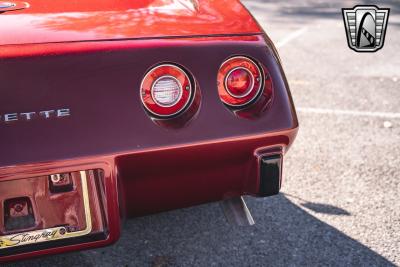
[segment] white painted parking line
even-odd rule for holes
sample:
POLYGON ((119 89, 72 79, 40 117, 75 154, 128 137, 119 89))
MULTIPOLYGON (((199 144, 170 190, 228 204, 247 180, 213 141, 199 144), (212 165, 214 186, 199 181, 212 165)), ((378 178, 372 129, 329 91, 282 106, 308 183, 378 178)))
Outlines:
POLYGON ((300 107, 295 109, 298 111, 304 113, 326 114, 342 115, 357 116, 373 117, 386 118, 400 119, 400 113, 382 112, 359 111, 353 110, 328 109, 316 108, 306 108, 300 107))
POLYGON ((283 47, 285 45, 294 39, 300 36, 307 31, 308 28, 307 27, 303 27, 291 33, 285 37, 281 40, 277 42, 276 47, 279 48, 283 47))

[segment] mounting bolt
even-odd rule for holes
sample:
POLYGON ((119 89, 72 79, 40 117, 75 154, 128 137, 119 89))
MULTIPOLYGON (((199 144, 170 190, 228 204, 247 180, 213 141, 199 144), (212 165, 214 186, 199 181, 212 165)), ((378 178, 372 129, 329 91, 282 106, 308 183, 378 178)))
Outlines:
POLYGON ((17 203, 14 207, 14 210, 19 213, 20 212, 23 210, 23 205, 22 205, 18 203, 18 205, 17 203))
POLYGON ((65 228, 61 228, 59 231, 60 234, 63 235, 66 233, 66 229, 65 228))
POLYGON ((53 183, 57 183, 61 181, 61 175, 59 174, 54 174, 56 175, 51 175, 51 180, 53 183))

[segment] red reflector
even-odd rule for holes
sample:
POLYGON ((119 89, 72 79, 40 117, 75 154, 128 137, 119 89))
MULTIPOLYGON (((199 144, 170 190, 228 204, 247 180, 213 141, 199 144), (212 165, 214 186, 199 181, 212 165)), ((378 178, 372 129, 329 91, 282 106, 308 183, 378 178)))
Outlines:
POLYGON ((184 110, 189 104, 194 94, 194 89, 188 76, 184 70, 174 65, 164 64, 151 69, 145 76, 141 85, 141 99, 144 106, 148 112, 159 117, 167 117, 175 115, 184 110))
POLYGON ((217 78, 218 90, 222 102, 230 106, 240 107, 248 104, 257 98, 262 88, 262 85, 264 81, 263 72, 254 61, 246 57, 238 56, 229 59, 222 64, 219 70, 217 78))

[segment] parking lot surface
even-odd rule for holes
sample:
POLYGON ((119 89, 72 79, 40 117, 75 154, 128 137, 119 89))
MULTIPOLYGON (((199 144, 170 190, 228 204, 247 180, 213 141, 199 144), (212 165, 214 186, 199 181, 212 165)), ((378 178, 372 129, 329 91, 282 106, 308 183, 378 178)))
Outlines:
POLYGON ((245 198, 256 222, 255 226, 242 228, 228 225, 219 205, 215 203, 154 215, 127 221, 120 241, 112 247, 47 257, 15 263, 8 266, 251 266, 312 266, 321 265, 344 266, 385 266, 400 265, 400 53, 400 1, 375 1, 379 6, 391 8, 384 48, 376 53, 356 53, 348 48, 340 8, 355 6, 355 1, 276 1, 247 0, 243 3, 248 7, 278 47, 298 112, 300 127, 297 139, 287 155, 284 167, 284 184, 280 195, 264 199, 245 198))

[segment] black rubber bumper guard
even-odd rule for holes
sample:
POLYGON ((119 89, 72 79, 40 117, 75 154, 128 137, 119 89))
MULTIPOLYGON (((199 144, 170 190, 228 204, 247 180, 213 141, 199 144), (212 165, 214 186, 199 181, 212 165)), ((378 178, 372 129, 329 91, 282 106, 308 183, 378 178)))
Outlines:
POLYGON ((260 160, 260 185, 259 194, 261 197, 265 197, 275 195, 279 193, 281 186, 282 174, 283 154, 272 155, 262 156, 260 160))

